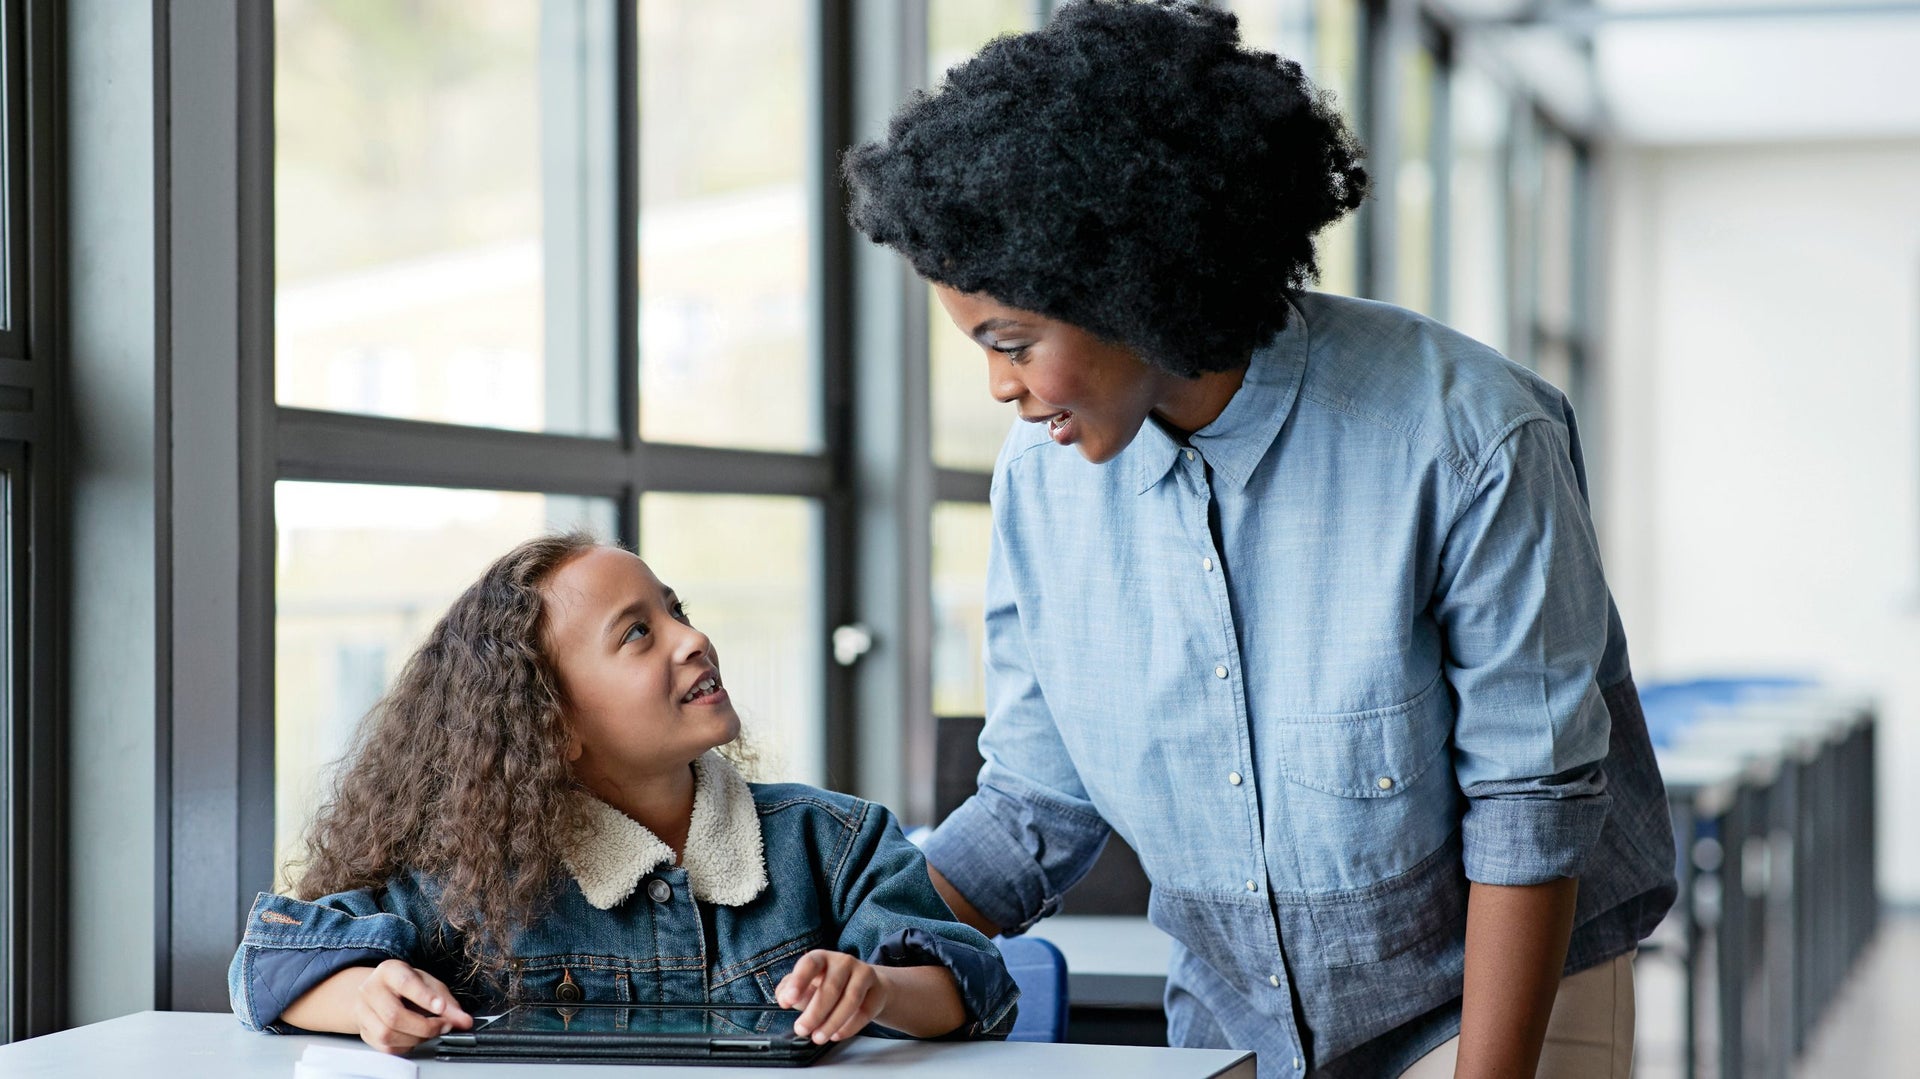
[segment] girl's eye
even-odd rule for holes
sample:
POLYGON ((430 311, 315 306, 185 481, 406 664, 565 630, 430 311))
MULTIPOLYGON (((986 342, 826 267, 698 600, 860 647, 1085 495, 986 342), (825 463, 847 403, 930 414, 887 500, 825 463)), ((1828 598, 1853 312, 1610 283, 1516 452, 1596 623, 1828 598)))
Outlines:
POLYGON ((1011 362, 1018 363, 1022 361, 1026 353, 1032 347, 1029 343, 1015 346, 999 345, 993 346, 993 350, 1007 356, 1011 362))
POLYGON ((685 601, 675 602, 671 612, 674 617, 681 622, 690 624, 689 610, 689 606, 685 601))
POLYGON ((628 629, 621 642, 624 645, 644 638, 650 635, 650 631, 644 623, 636 623, 628 629))

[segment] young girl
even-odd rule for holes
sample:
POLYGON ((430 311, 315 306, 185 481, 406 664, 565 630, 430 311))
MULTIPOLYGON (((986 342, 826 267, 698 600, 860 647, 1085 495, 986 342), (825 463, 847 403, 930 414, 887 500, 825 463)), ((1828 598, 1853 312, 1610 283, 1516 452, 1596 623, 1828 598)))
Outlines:
POLYGON ((741 732, 710 640, 690 623, 684 604, 633 554, 572 534, 531 540, 499 559, 451 606, 369 718, 330 802, 313 823, 296 897, 260 895, 228 974, 232 1008, 249 1029, 357 1033, 372 1047, 401 1054, 509 1001, 774 1003, 801 1011, 795 1030, 817 1042, 846 1039, 872 1022, 912 1036, 1006 1035, 1017 992, 989 941, 953 919, 932 888, 924 862, 882 806, 797 784, 748 784, 721 753, 741 732))

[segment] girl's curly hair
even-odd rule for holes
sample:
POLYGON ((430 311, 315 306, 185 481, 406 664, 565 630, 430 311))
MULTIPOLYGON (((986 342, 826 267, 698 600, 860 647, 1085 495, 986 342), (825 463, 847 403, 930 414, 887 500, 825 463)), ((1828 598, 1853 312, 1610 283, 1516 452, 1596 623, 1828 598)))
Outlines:
POLYGON ((1144 359, 1183 377, 1239 367, 1285 325, 1286 297, 1307 287, 1317 275, 1313 236, 1362 202, 1368 188, 1362 150, 1328 98, 1308 82, 1295 62, 1241 46, 1234 14, 1180 0, 1081 0, 1062 7, 1043 30, 999 38, 950 71, 939 91, 914 95, 892 118, 884 139, 856 146, 843 159, 853 225, 876 242, 895 248, 928 280, 1068 322, 1134 350, 1144 359))
MULTIPOLYGON (((565 754, 568 732, 562 687, 545 647, 547 602, 542 586, 566 561, 602 544, 594 535, 579 531, 530 539, 498 559, 453 603, 363 722, 326 803, 309 826, 293 892, 304 900, 348 890, 380 888, 399 873, 417 872, 435 887, 442 916, 461 941, 469 976, 511 991, 511 937, 544 909, 564 875, 562 856, 587 826, 586 804, 565 754)), ((751 766, 751 755, 736 742, 729 755, 751 766)))

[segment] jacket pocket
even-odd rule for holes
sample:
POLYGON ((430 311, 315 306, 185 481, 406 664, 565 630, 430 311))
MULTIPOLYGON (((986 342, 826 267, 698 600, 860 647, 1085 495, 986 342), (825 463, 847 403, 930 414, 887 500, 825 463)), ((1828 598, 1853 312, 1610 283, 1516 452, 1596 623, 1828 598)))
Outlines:
POLYGON ((1284 717, 1269 730, 1280 773, 1288 780, 1283 794, 1295 854, 1300 891, 1307 894, 1359 890, 1404 873, 1443 844, 1459 823, 1462 797, 1453 779, 1447 750, 1452 724, 1452 704, 1444 677, 1437 676, 1415 697, 1386 708, 1352 713, 1284 717))
POLYGON ((775 1004, 775 989, 805 953, 814 948, 829 946, 820 933, 810 930, 802 934, 715 971, 710 988, 710 999, 723 1002, 775 1004))
POLYGON ((633 1001, 632 978, 628 963, 610 957, 582 954, 528 957, 517 962, 520 979, 517 996, 520 1000, 566 1004, 583 1003, 627 1003, 633 1001))

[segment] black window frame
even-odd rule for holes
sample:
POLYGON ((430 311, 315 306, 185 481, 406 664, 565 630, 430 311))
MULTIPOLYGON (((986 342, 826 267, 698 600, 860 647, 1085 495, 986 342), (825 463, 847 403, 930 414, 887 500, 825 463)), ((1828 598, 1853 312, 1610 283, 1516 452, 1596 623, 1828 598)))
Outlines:
POLYGON ((61 1030, 66 1018, 66 743, 60 717, 64 689, 62 599, 66 576, 62 487, 64 457, 62 291, 64 268, 62 72, 64 5, 54 0, 7 0, 0 9, 0 49, 4 49, 5 87, 4 201, 8 318, 0 337, 0 472, 4 472, 4 583, 5 701, 0 703, 0 780, 6 795, 0 810, 0 959, 0 1042, 61 1030))

